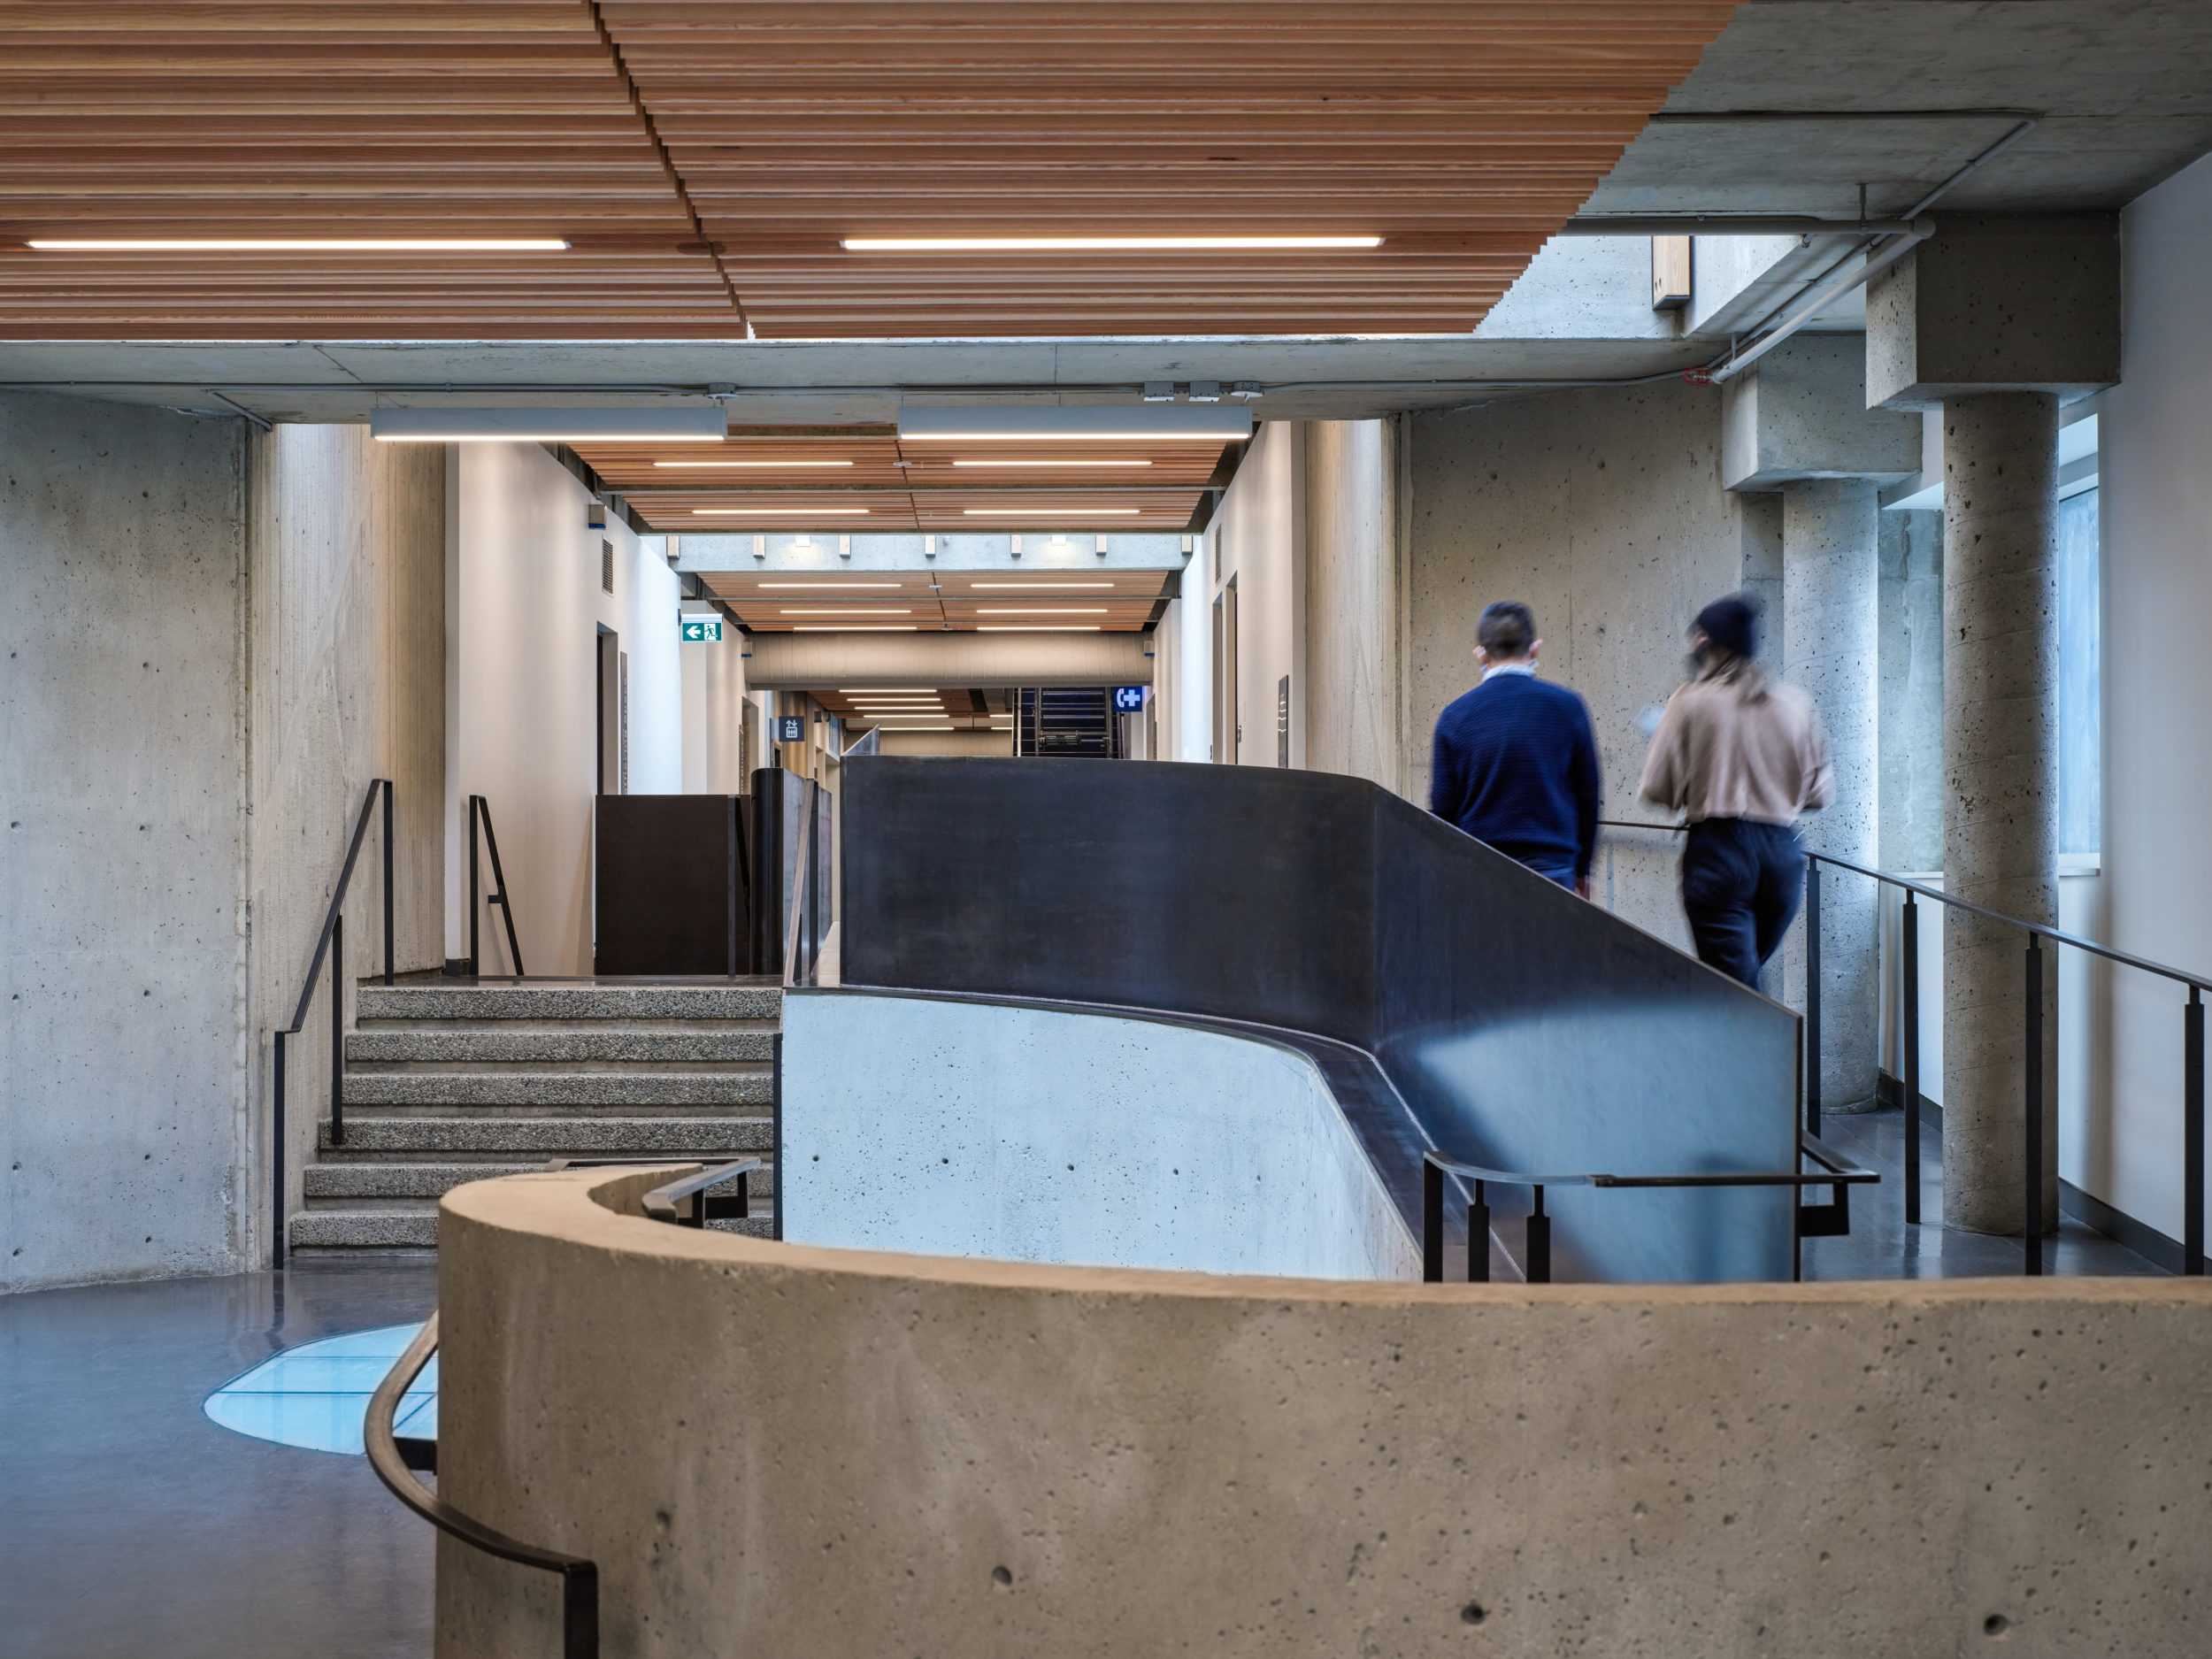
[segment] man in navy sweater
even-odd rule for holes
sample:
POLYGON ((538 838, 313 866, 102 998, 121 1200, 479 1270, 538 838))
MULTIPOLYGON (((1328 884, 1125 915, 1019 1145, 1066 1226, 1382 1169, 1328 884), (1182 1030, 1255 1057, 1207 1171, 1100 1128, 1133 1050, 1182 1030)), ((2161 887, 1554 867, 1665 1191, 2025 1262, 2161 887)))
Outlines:
POLYGON ((1486 606, 1479 622, 1477 658, 1484 669, 1482 682, 1446 707, 1435 727, 1430 810, 1535 872, 1586 897, 1600 808, 1600 774, 1593 727, 1586 707, 1578 694, 1535 678, 1541 643, 1527 606, 1506 601, 1486 606))

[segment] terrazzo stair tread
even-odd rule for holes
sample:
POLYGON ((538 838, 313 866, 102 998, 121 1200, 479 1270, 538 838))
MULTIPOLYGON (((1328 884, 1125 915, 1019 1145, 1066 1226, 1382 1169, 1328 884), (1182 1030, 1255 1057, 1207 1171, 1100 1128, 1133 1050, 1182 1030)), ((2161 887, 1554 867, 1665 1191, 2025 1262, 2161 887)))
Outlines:
POLYGON ((619 1020, 647 1018, 718 1019, 774 1019, 780 1017, 781 992, 772 980, 757 984, 611 986, 604 984, 359 986, 357 995, 357 1018, 619 1020))
POLYGON ((441 1064, 580 1065, 644 1063, 688 1066, 736 1063, 765 1064, 772 1057, 772 1031, 691 1028, 676 1031, 611 1024, 505 1031, 492 1026, 462 1031, 445 1027, 358 1030, 347 1034, 346 1060, 349 1066, 441 1064))
POLYGON ((491 1106, 445 1100, 417 1100, 413 1102, 380 1102, 373 1106, 348 1103, 344 1112, 347 1129, 371 1118, 388 1118, 403 1122, 418 1118, 481 1118, 486 1122, 518 1122, 532 1118, 664 1118, 687 1123, 703 1119, 727 1124, 769 1120, 769 1102, 681 1102, 678 1104, 639 1104, 634 1102, 564 1102, 558 1106, 536 1106, 495 1101, 491 1106))
POLYGON ((307 1210, 292 1215, 287 1230, 292 1250, 434 1248, 437 1242, 437 1213, 434 1207, 419 1210, 307 1210))
POLYGON ((303 1171, 303 1194, 311 1205, 332 1199, 434 1199, 456 1187, 477 1180, 542 1170, 546 1160, 534 1159, 526 1162, 437 1163, 340 1163, 311 1164, 303 1171))
POLYGON ((773 1078, 766 1071, 347 1071, 342 1094, 346 1105, 415 1104, 533 1106, 556 1110, 567 1106, 668 1106, 766 1103, 772 1095, 773 1078))
POLYGON ((752 1156, 772 1144, 772 1125, 769 1118, 548 1116, 492 1118, 349 1116, 343 1148, 331 1144, 327 1118, 317 1125, 320 1155, 371 1155, 387 1151, 526 1153, 547 1158, 566 1155, 667 1151, 690 1157, 752 1156))
POLYGON ((687 1033, 772 1037, 780 1024, 777 1018, 740 1019, 652 1019, 625 1017, 618 1019, 498 1019, 356 1018, 357 1031, 382 1034, 406 1033, 634 1033, 672 1036, 687 1033))
POLYGON ((679 1055, 657 1056, 648 1059, 583 1059, 557 1062, 537 1057, 527 1061, 444 1057, 418 1060, 364 1060, 349 1054, 348 1069, 361 1075, 422 1074, 514 1074, 521 1064, 535 1069, 557 1067, 564 1074, 595 1075, 678 1074, 721 1075, 770 1075, 772 1063, 764 1057, 691 1059, 679 1055))

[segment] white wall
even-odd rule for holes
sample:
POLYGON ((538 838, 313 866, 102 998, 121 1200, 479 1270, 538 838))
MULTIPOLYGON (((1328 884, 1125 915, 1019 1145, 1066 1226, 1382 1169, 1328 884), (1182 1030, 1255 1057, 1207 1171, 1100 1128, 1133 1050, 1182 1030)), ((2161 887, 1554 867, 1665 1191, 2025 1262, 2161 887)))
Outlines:
MULTIPOLYGON (((2104 884, 2110 943, 2134 953, 2200 972, 2212 971, 2212 862, 2204 855, 2212 789, 2203 730, 2212 704, 2212 654, 2205 647, 2212 605, 2212 329, 2206 328, 2206 272, 2212 269, 2212 159, 2201 160, 2137 201, 2122 216, 2124 344, 2122 383, 2105 394, 2100 432, 2104 607, 2103 672, 2104 884)), ((2087 1191, 2176 1238, 2181 1228, 2181 1005, 2177 988, 2137 972, 2113 974, 2108 1125, 2085 1172, 2087 1191)))
MULTIPOLYGON (((642 541, 612 517, 603 529, 588 526, 591 496, 581 482, 537 444, 453 445, 448 451, 456 485, 449 490, 447 955, 467 955, 466 795, 485 795, 492 811, 526 966, 533 975, 591 972, 591 820, 597 772, 596 649, 599 626, 614 628, 629 659, 629 792, 680 794, 683 787, 682 680, 677 616, 680 588, 656 539, 642 541), (601 588, 601 542, 615 546, 615 593, 601 588)), ((482 916, 485 971, 511 972, 495 911, 482 916)))
POLYGON ((1219 556, 1217 572, 1209 566, 1203 586, 1210 604, 1233 579, 1237 583, 1239 626, 1236 656, 1238 680, 1233 716, 1243 730, 1237 757, 1241 764, 1278 765, 1278 697, 1281 677, 1290 677, 1288 766, 1301 769, 1306 764, 1305 680, 1304 461, 1302 426, 1297 423, 1262 423, 1224 501, 1214 528, 1219 556))
POLYGON ((1274 1043, 1144 1019, 884 995, 805 992, 785 1000, 786 1236, 805 1244, 1055 1263, 1351 1279, 1419 1278, 1418 1249, 1315 1065, 1274 1043))
MULTIPOLYGON (((748 793, 751 766, 743 745, 743 719, 746 695, 743 636, 726 625, 722 641, 682 642, 678 649, 682 674, 682 793, 732 795, 748 793)), ((705 602, 687 602, 686 614, 716 615, 705 602)))

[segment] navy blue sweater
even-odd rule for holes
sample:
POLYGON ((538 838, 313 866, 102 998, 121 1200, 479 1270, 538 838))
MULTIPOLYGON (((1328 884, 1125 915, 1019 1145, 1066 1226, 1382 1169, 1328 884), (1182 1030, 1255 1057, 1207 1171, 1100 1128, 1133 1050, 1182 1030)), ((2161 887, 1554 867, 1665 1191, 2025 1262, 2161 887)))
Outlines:
POLYGON ((1600 776, 1593 727, 1586 704, 1576 693, 1526 674, 1496 673, 1448 705, 1438 720, 1434 737, 1430 810, 1476 838, 1517 859, 1550 866, 1572 863, 1577 877, 1586 876, 1593 860, 1600 807, 1600 776))

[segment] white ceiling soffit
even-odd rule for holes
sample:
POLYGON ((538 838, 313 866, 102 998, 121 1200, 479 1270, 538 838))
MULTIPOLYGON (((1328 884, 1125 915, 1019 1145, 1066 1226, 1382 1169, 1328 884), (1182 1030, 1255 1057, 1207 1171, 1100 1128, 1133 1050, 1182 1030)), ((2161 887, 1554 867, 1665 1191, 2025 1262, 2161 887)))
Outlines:
POLYGON ((897 413, 897 435, 902 442, 1003 441, 1027 442, 1183 439, 1222 442, 1249 439, 1254 425, 1248 407, 1221 405, 1145 405, 1089 407, 1018 405, 1015 406, 903 407, 897 413))
POLYGON ((727 436, 727 420, 718 404, 706 403, 690 407, 569 408, 409 408, 373 410, 370 419, 372 438, 388 442, 546 442, 637 441, 722 442, 727 436))

